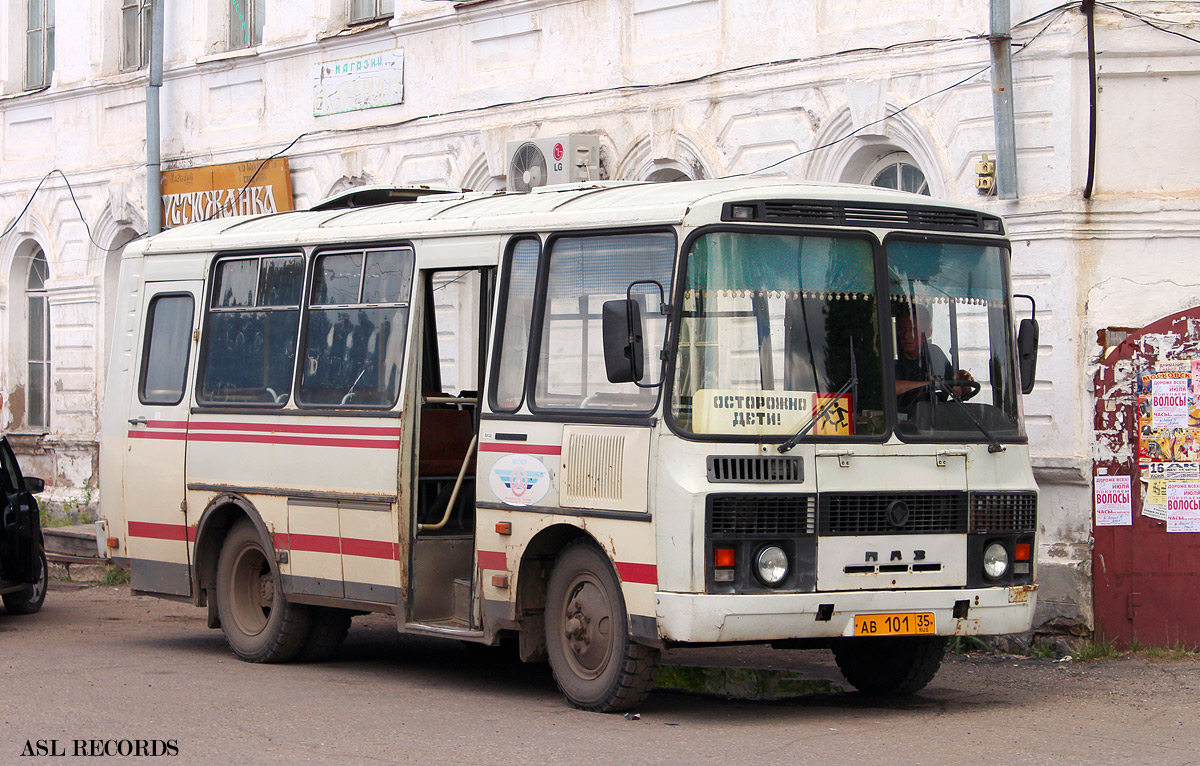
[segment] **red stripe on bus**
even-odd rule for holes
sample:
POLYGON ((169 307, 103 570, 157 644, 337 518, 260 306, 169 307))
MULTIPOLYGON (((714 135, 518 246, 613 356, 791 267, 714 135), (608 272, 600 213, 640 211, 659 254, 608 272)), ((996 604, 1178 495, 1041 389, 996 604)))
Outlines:
POLYGON ((351 538, 342 538, 342 554, 364 557, 394 560, 399 560, 399 543, 383 541, 351 538))
POLYGON ((487 570, 507 570, 507 556, 505 552, 501 551, 492 551, 478 550, 477 555, 479 568, 487 570))
POLYGON ((169 440, 184 440, 188 437, 184 431, 152 431, 134 430, 132 429, 128 431, 128 438, 150 439, 169 440))
POLYGON ((275 533, 275 544, 277 548, 286 548, 293 551, 301 551, 340 554, 341 550, 341 538, 333 536, 293 533, 275 533))
POLYGON ((562 450, 561 445, 536 445, 513 442, 485 442, 480 444, 479 450, 483 452, 499 452, 515 454, 527 454, 560 455, 562 450))
POLYGON ((616 562, 616 568, 619 576, 624 582, 657 585, 657 565, 625 562, 616 562))
POLYGON ((399 439, 355 439, 325 438, 263 434, 235 434, 201 433, 190 431, 187 435, 187 440, 198 442, 248 443, 305 446, 324 446, 386 449, 393 450, 398 449, 400 445, 399 439))
POLYGON ((188 421, 175 421, 149 420, 144 424, 149 428, 174 429, 186 429, 188 426, 188 421))
POLYGON ((128 536, 150 539, 186 541, 194 538, 194 533, 186 525, 149 522, 128 521, 128 536))
POLYGON ((331 436, 336 435, 382 436, 399 437, 401 432, 399 427, 340 426, 336 425, 317 426, 288 424, 244 423, 223 421, 219 422, 208 422, 192 421, 188 427, 190 431, 245 431, 263 433, 285 433, 310 434, 331 436))
POLYGON ((352 538, 343 538, 335 536, 292 533, 275 533, 274 544, 278 548, 294 551, 329 553, 392 560, 399 560, 399 543, 393 542, 352 538))

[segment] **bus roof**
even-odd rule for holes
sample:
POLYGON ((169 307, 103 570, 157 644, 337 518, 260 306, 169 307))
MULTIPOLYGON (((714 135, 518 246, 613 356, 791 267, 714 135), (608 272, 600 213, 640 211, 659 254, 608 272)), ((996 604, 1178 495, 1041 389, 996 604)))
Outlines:
POLYGON ((669 183, 616 181, 541 187, 529 193, 475 192, 433 194, 411 202, 215 219, 170 229, 149 239, 138 249, 146 254, 307 245, 443 236, 682 224, 694 213, 704 221, 720 220, 721 205, 742 201, 828 202, 834 205, 784 205, 783 215, 773 215, 769 222, 895 228, 909 210, 924 210, 932 214, 930 226, 909 225, 902 228, 947 229, 942 223, 957 210, 973 220, 996 222, 979 233, 1003 234, 1000 218, 972 208, 919 195, 866 186, 814 183, 752 177, 669 183))

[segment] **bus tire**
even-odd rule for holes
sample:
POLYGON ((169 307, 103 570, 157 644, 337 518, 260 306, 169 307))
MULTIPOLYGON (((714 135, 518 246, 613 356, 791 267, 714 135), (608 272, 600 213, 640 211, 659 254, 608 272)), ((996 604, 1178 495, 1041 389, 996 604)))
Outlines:
POLYGON ((548 583, 545 619, 548 658, 559 690, 577 708, 597 712, 617 712, 627 710, 641 703, 651 691, 659 661, 659 650, 633 642, 630 634, 628 618, 618 580, 606 555, 591 544, 575 543, 564 549, 557 558, 548 583))
POLYGON ((27 615, 35 613, 41 609, 46 595, 48 579, 48 565, 46 555, 43 547, 39 545, 36 552, 36 565, 38 569, 34 582, 26 583, 23 589, 3 595, 2 600, 6 609, 10 614, 19 615, 27 615))
POLYGON ((304 647, 312 626, 312 613, 310 607, 290 603, 285 599, 277 577, 270 563, 268 550, 263 544, 253 524, 246 518, 233 525, 223 543, 218 561, 216 579, 217 605, 221 626, 231 650, 241 659, 251 662, 285 662, 296 658, 304 647))
POLYGON ((299 661, 310 662, 320 662, 328 659, 336 653, 346 639, 351 623, 353 613, 345 609, 322 607, 313 607, 312 624, 309 634, 298 656, 299 661))
POLYGON ((862 693, 882 696, 907 696, 923 689, 933 678, 940 666, 946 646, 946 638, 941 636, 902 636, 898 637, 875 637, 845 639, 834 644, 833 651, 836 662, 846 680, 862 693))

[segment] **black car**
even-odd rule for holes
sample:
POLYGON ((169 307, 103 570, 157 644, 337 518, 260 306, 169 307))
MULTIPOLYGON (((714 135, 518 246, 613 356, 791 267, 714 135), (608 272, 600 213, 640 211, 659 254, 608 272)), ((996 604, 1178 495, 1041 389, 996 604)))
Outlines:
POLYGON ((46 594, 48 570, 37 502, 33 496, 44 489, 44 480, 34 477, 23 477, 15 455, 6 438, 0 436, 0 596, 9 614, 31 614, 40 610, 46 594))

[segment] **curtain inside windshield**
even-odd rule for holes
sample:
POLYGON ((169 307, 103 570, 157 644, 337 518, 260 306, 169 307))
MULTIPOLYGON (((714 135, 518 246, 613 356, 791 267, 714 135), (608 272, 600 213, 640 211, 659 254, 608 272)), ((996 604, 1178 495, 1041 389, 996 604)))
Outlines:
POLYGON ((866 239, 723 232, 704 235, 694 242, 687 257, 672 413, 681 429, 694 433, 786 438, 812 422, 810 433, 820 436, 878 435, 884 432, 882 373, 872 246, 866 239))

